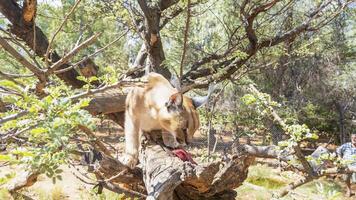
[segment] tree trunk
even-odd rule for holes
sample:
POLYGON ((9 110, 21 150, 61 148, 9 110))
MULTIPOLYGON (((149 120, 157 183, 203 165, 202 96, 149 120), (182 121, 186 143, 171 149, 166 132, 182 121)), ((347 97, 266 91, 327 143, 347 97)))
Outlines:
POLYGON ((167 0, 160 2, 161 1, 153 2, 147 2, 143 0, 139 0, 138 3, 144 15, 144 22, 145 30, 140 33, 144 41, 145 48, 147 52, 147 58, 146 73, 154 71, 161 74, 169 80, 171 78, 171 74, 169 70, 165 66, 161 66, 165 58, 163 47, 160 35, 160 23, 161 13, 165 9, 179 1, 167 0))
POLYGON ((339 123, 339 136, 341 144, 343 144, 347 142, 347 137, 345 133, 345 111, 344 107, 341 103, 337 102, 335 102, 335 104, 339 117, 338 119, 339 123))

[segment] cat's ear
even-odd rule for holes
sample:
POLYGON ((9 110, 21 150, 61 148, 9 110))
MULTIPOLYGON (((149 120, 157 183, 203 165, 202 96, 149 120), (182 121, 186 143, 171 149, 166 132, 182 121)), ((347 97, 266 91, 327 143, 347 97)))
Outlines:
POLYGON ((178 92, 179 93, 176 93, 170 96, 170 97, 168 101, 169 102, 166 102, 165 106, 166 106, 168 111, 178 111, 182 109, 183 107, 183 97, 182 93, 178 92))

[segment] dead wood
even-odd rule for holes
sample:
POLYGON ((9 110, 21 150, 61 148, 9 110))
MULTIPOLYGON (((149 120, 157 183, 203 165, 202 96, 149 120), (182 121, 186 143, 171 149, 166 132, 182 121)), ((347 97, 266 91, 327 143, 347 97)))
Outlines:
POLYGON ((14 192, 25 187, 28 187, 33 185, 37 180, 39 173, 34 171, 25 171, 18 175, 8 183, 6 184, 5 188, 10 192, 14 192))
POLYGON ((37 0, 25 0, 23 3, 23 14, 22 12, 23 20, 27 23, 29 23, 33 21, 35 17, 37 8, 37 0))
POLYGON ((143 167, 143 179, 145 183, 148 195, 156 199, 212 199, 224 197, 224 198, 229 197, 228 199, 234 199, 236 195, 233 190, 242 184, 247 177, 248 169, 249 165, 253 162, 254 158, 246 155, 234 156, 230 161, 224 162, 215 162, 203 164, 195 166, 188 162, 182 162, 179 158, 172 156, 172 154, 157 143, 147 140, 142 145, 143 147, 140 154, 140 161, 143 167))
POLYGON ((139 157, 140 163, 136 168, 130 169, 111 156, 103 154, 100 160, 89 164, 94 167, 93 172, 97 177, 99 187, 108 189, 118 193, 123 193, 128 197, 136 197, 140 199, 146 198, 149 199, 209 199, 235 199, 236 193, 234 189, 240 186, 247 177, 248 172, 248 168, 254 161, 254 156, 250 156, 246 154, 232 156, 230 160, 195 165, 189 162, 184 162, 172 154, 170 150, 164 146, 161 138, 154 134, 154 138, 143 137, 142 142, 142 146, 139 157))

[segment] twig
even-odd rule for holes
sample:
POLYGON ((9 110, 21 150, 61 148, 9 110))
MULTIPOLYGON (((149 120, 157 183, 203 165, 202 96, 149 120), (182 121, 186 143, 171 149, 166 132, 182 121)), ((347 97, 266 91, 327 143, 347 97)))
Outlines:
MULTIPOLYGON (((98 183, 100 184, 100 185, 107 189, 117 193, 125 193, 125 194, 133 197, 146 198, 147 198, 147 195, 143 194, 139 192, 134 191, 126 188, 120 187, 109 182, 102 181, 98 183)), ((97 174, 97 175, 101 176, 98 174, 97 174)))
MULTIPOLYGON (((41 66, 37 61, 35 58, 35 54, 31 54, 29 50, 22 44, 21 43, 20 41, 19 43, 19 39, 18 39, 14 36, 13 35, 13 34, 5 30, 0 27, 0 31, 4 32, 6 34, 10 37, 12 42, 18 46, 20 46, 33 61, 39 69, 40 67, 41 69, 41 66)), ((35 48, 34 51, 35 53, 35 48)))
POLYGON ((1 164, 0 163, 0 167, 4 167, 10 165, 10 162, 5 162, 1 164))
POLYGON ((15 78, 27 78, 32 77, 35 75, 33 74, 14 74, 2 72, 0 70, 0 75, 3 76, 8 79, 14 82, 19 85, 22 83, 19 83, 12 79, 15 78))
POLYGON ((129 170, 127 168, 125 169, 116 175, 113 176, 109 178, 104 180, 105 182, 109 182, 115 179, 116 178, 120 177, 121 176, 129 170))
POLYGON ((96 182, 96 180, 94 180, 89 177, 85 174, 84 175, 81 171, 80 173, 80 170, 76 168, 74 164, 69 160, 69 165, 71 166, 78 172, 83 176, 91 181, 95 181, 94 182, 90 182, 85 180, 77 175, 72 171, 71 172, 73 175, 81 181, 87 184, 94 185, 98 184, 96 182))
MULTIPOLYGON (((141 80, 123 80, 111 85, 109 85, 102 88, 90 90, 86 92, 75 95, 69 98, 70 100, 75 101, 81 98, 84 98, 99 92, 103 92, 107 90, 120 87, 124 85, 130 85, 135 84, 135 86, 140 86, 141 83, 143 85, 145 82, 141 80)), ((24 116, 30 112, 28 111, 21 111, 21 112, 2 118, 0 118, 0 124, 2 124, 4 123, 18 118, 24 116)), ((134 70, 138 70, 142 68, 137 68, 134 70)), ((129 71, 130 73, 133 71, 129 71)))
POLYGON ((300 179, 292 183, 291 183, 280 191, 278 194, 274 194, 274 196, 276 196, 278 198, 284 197, 286 195, 291 191, 298 187, 307 183, 313 180, 313 178, 303 178, 301 179, 300 179))
POLYGON ((85 48, 94 42, 96 38, 101 34, 99 33, 97 33, 89 38, 78 46, 73 49, 59 60, 51 66, 49 68, 46 72, 46 75, 50 75, 51 74, 59 67, 73 57, 79 51, 84 48, 85 48))
POLYGON ((80 2, 82 0, 77 0, 76 2, 70 11, 65 17, 62 23, 55 33, 54 34, 51 39, 48 45, 45 56, 45 62, 47 66, 49 65, 48 58, 49 52, 51 48, 53 42, 58 33, 59 33, 68 19, 69 17, 74 11, 80 2))
POLYGON ((54 74, 58 74, 66 72, 78 66, 84 62, 88 59, 94 56, 102 51, 106 49, 113 44, 118 41, 124 36, 125 36, 128 31, 127 29, 124 33, 114 40, 103 47, 99 49, 93 53, 87 56, 81 60, 75 63, 71 66, 67 68, 55 71, 54 74))
POLYGON ((83 98, 99 92, 103 92, 110 89, 117 88, 124 85, 130 85, 135 84, 135 86, 141 86, 138 84, 142 84, 145 82, 143 81, 137 80, 139 81, 131 80, 123 80, 111 85, 110 85, 97 89, 90 90, 86 92, 75 95, 69 98, 74 101, 80 99, 78 98, 83 98))
POLYGON ((19 131, 14 133, 10 133, 5 135, 1 137, 2 138, 0 139, 5 141, 9 138, 14 138, 19 135, 31 129, 35 128, 38 124, 37 124, 30 126, 19 131))
POLYGON ((11 75, 0 71, 0 76, 5 78, 6 79, 7 79, 22 87, 25 87, 23 84, 15 80, 14 78, 18 76, 13 77, 15 76, 12 76, 12 73, 11 75))
POLYGON ((8 121, 10 121, 18 118, 24 116, 30 112, 27 111, 23 111, 18 113, 2 118, 0 118, 0 124, 2 124, 8 121))
POLYGON ((78 128, 82 131, 87 134, 87 136, 91 137, 95 139, 94 142, 104 154, 110 157, 112 157, 110 152, 105 146, 95 135, 90 129, 83 125, 78 125, 78 128))

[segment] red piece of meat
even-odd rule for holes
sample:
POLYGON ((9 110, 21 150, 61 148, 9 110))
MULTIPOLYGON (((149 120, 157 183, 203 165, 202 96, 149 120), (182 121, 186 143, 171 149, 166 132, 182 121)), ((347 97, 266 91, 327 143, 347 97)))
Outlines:
POLYGON ((197 164, 192 158, 191 154, 190 154, 186 151, 183 149, 176 149, 172 150, 172 153, 182 160, 183 161, 189 161, 191 163, 196 165, 197 164))

